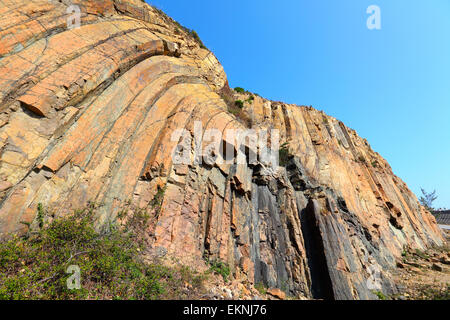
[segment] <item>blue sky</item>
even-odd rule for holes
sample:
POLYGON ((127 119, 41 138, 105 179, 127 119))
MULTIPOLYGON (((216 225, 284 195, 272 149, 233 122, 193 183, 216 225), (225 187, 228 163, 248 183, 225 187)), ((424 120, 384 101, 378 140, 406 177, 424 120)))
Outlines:
POLYGON ((394 171, 419 196, 421 186, 430 191, 435 188, 439 197, 434 206, 450 208, 450 0, 421 1, 417 0, 317 0, 239 1, 235 0, 217 1, 195 0, 188 1, 172 0, 147 0, 185 26, 197 31, 207 47, 213 51, 225 68, 231 87, 239 86, 267 98, 302 105, 311 105, 341 120, 369 141, 373 149, 387 159, 394 171), (365 24, 369 15, 365 11, 372 4, 381 8, 381 30, 369 30, 365 24))

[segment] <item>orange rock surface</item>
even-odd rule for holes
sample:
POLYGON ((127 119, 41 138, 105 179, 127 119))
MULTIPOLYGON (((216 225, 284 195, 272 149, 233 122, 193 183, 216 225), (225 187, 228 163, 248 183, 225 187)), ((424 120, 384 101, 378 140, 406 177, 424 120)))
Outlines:
MULTIPOLYGON (((381 268, 380 288, 387 293, 396 291, 390 272, 405 246, 421 249, 443 243, 442 235, 432 215, 423 208, 404 182, 393 173, 388 163, 352 130, 336 119, 312 108, 269 101, 258 96, 251 102, 245 102, 243 112, 250 120, 252 130, 279 129, 281 143, 288 142, 290 158, 285 166, 270 170, 259 158, 257 164, 173 164, 173 152, 178 143, 172 139, 175 130, 186 129, 193 137, 196 122, 201 123, 202 130, 245 129, 248 124, 229 112, 223 93, 230 92, 224 71, 214 54, 200 46, 184 29, 162 13, 141 1, 95 0, 70 2, 81 7, 81 27, 67 29, 67 1, 29 0, 5 0, 0 2, 0 237, 28 232, 27 223, 35 224, 38 203, 57 217, 92 202, 98 203, 98 228, 103 229, 116 220, 119 211, 126 207, 141 208, 154 215, 157 224, 149 232, 154 245, 149 250, 161 251, 183 263, 200 268, 205 267, 204 257, 225 262, 230 266, 234 277, 280 289, 290 295, 301 294, 308 297, 346 299, 374 299, 373 290, 368 283, 373 277, 372 269, 381 268), (162 193, 161 205, 155 210, 154 197, 162 193)), ((235 100, 248 98, 248 94, 229 93, 235 100)))

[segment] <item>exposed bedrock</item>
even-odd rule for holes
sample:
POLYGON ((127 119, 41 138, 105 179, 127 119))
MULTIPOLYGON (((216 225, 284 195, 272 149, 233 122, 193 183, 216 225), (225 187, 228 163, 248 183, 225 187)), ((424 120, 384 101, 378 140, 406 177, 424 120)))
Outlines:
MULTIPOLYGON (((122 210, 145 210, 151 214, 155 224, 147 231, 152 244, 149 250, 200 269, 205 267, 204 258, 224 261, 231 266, 235 278, 279 288, 291 295, 301 294, 313 298, 338 299, 375 299, 374 291, 396 292, 390 273, 405 246, 421 249, 442 244, 443 238, 432 215, 423 208, 404 182, 394 175, 388 163, 352 130, 336 119, 312 108, 270 101, 255 95, 253 102, 246 102, 243 111, 251 121, 251 128, 257 131, 279 129, 281 144, 288 142, 290 158, 284 166, 273 168, 259 157, 252 163, 238 164, 233 162, 221 164, 197 163, 193 150, 188 156, 192 161, 184 164, 173 163, 174 150, 192 149, 199 123, 202 136, 209 128, 224 133, 230 129, 245 129, 248 124, 229 112, 222 92, 230 92, 224 70, 216 58, 170 18, 141 1, 89 1, 3 0, 0 7, 0 237, 26 233, 36 225, 38 203, 43 205, 51 220, 93 202, 97 203, 98 230, 106 230, 122 210), (67 11, 68 4, 79 4, 82 14, 80 28, 67 29, 67 11), (190 139, 174 139, 174 133, 184 128, 190 139)), ((247 156, 258 151, 246 146, 247 156)), ((222 147, 233 143, 222 137, 222 147)))

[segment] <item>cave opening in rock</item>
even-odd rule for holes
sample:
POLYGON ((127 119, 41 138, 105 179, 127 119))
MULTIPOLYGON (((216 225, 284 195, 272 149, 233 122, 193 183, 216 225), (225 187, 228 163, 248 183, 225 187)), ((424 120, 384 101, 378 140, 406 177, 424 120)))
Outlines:
POLYGON ((311 292, 314 299, 334 300, 333 288, 327 265, 323 243, 319 227, 317 223, 315 212, 314 203, 310 200, 306 208, 302 210, 300 217, 302 230, 311 278, 311 292))

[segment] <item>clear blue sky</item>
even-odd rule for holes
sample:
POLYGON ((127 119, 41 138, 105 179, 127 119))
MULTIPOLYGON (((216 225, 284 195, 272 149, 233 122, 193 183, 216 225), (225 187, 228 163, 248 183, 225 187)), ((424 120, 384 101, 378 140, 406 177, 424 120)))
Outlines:
POLYGON ((302 105, 311 105, 341 120, 369 141, 373 148, 388 160, 396 174, 403 179, 418 196, 421 186, 430 191, 436 189, 439 196, 435 206, 450 208, 450 0, 316 0, 312 1, 300 0, 241 0, 212 1, 200 0, 147 0, 185 26, 196 30, 207 47, 214 52, 224 67, 232 87, 239 86, 267 98, 302 105), (381 8, 381 30, 367 30, 366 21, 369 16, 366 12, 367 7, 373 4, 381 8))

